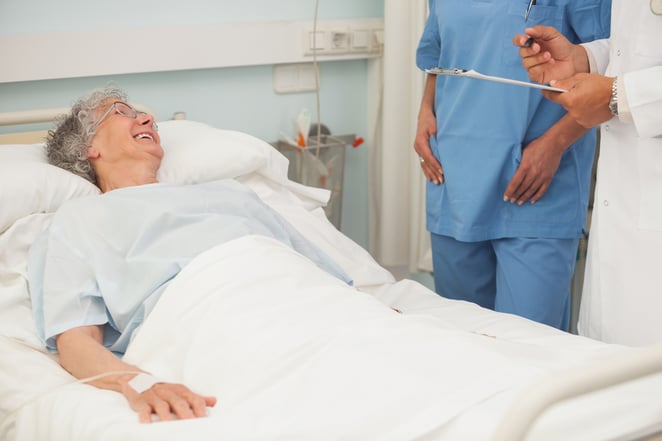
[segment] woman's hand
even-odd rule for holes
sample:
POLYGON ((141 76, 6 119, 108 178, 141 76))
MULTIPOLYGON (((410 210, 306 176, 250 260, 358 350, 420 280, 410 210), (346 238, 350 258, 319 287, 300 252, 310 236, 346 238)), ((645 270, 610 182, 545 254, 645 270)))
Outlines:
POLYGON ((162 422, 176 419, 189 419, 207 416, 206 407, 213 407, 216 403, 216 398, 198 395, 183 385, 168 383, 156 383, 146 390, 140 393, 132 388, 127 380, 122 386, 122 391, 132 409, 138 413, 139 421, 143 423, 148 423, 152 421, 152 415, 156 415, 162 422))
POLYGON ((422 112, 419 116, 417 131, 414 143, 414 149, 418 155, 421 167, 426 178, 436 184, 440 184, 444 182, 444 175, 442 166, 438 160, 433 155, 430 145, 430 137, 436 135, 437 127, 437 123, 436 118, 432 112, 422 112))

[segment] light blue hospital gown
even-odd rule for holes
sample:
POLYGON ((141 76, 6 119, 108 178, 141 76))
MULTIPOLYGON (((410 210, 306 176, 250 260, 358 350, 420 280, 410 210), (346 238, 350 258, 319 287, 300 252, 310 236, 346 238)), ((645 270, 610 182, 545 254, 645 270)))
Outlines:
POLYGON ((309 258, 331 274, 347 282, 351 282, 341 269, 326 255, 302 236, 277 213, 261 201, 252 190, 233 180, 224 180, 199 185, 177 186, 166 184, 152 184, 118 189, 101 195, 70 200, 57 211, 50 226, 39 238, 30 250, 28 271, 33 308, 39 335, 49 349, 55 349, 55 336, 71 328, 90 325, 105 325, 104 345, 114 352, 124 353, 133 331, 149 313, 168 284, 194 257, 218 244, 249 234, 259 234, 277 239, 309 258))

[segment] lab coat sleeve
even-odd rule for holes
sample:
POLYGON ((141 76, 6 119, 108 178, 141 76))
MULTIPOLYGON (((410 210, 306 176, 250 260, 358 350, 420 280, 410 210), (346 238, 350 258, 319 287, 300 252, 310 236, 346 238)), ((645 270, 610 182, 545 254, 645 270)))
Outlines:
POLYGON ((627 97, 628 107, 638 134, 642 138, 650 138, 662 135, 662 66, 655 66, 649 68, 625 73, 623 77, 623 83, 627 97))
POLYGON ((600 39, 602 40, 597 40, 587 43, 581 45, 589 52, 589 56, 595 63, 595 70, 592 69, 593 72, 604 74, 609 63, 609 59, 610 41, 607 39, 600 39))

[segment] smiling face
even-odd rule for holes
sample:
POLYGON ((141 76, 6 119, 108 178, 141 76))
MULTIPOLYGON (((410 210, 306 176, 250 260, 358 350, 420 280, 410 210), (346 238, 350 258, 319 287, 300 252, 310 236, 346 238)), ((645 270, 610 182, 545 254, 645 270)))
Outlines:
POLYGON ((118 158, 123 156, 136 159, 144 158, 146 154, 161 159, 163 155, 163 150, 160 145, 160 138, 155 128, 153 116, 145 113, 137 112, 130 106, 124 103, 108 101, 102 104, 98 110, 100 117, 105 115, 98 125, 92 141, 92 148, 99 150, 105 156, 118 158))
MULTIPOLYGON (((125 103, 109 101, 103 103, 97 110, 99 121, 87 153, 90 160, 101 183, 111 177, 116 181, 120 178, 125 181, 134 181, 133 185, 140 183, 155 182, 155 176, 164 153, 160 143, 160 137, 155 128, 154 119, 152 115, 137 112, 125 103)), ((111 189, 122 185, 114 184, 111 189)))

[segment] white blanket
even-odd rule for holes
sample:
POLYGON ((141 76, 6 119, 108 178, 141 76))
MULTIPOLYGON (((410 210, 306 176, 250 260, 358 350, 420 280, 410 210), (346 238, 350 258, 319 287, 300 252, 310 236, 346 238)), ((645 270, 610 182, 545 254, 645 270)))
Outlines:
MULTIPOLYGON (((541 351, 502 354, 504 342, 451 327, 429 316, 402 316, 371 296, 354 289, 333 278, 290 249, 273 240, 258 236, 247 236, 217 247, 196 258, 171 284, 130 345, 124 359, 169 381, 180 382, 203 394, 215 395, 219 401, 206 422, 215 440, 308 440, 339 439, 366 440, 412 440, 442 425, 463 410, 541 372, 535 363, 521 363, 524 358, 544 357, 541 351)), ((181 439, 181 433, 165 428, 161 439, 181 439)))
MULTIPOLYGON (((550 372, 573 366, 581 369, 584 361, 610 355, 626 356, 627 350, 574 336, 512 316, 486 311, 468 303, 445 300, 410 280, 381 286, 370 295, 343 284, 288 248, 265 237, 249 236, 220 245, 195 259, 172 283, 129 347, 126 359, 168 380, 185 383, 197 391, 216 396, 219 401, 206 418, 141 425, 121 394, 75 383, 43 350, 9 339, 0 339, 0 351, 11 356, 0 357, 0 382, 4 385, 0 403, 0 439, 20 441, 48 440, 159 441, 191 439, 198 441, 246 440, 291 441, 436 440, 463 441, 488 440, 520 388, 550 372), (384 305, 393 305, 403 310, 401 315, 384 305)), ((535 427, 529 440, 605 440, 659 421, 661 378, 655 382, 595 396, 554 412, 535 427)))

